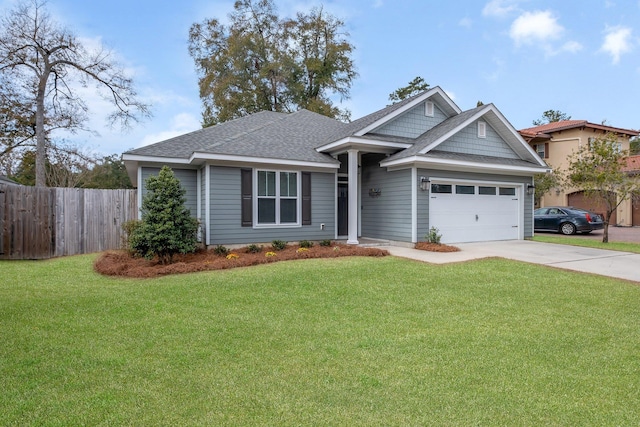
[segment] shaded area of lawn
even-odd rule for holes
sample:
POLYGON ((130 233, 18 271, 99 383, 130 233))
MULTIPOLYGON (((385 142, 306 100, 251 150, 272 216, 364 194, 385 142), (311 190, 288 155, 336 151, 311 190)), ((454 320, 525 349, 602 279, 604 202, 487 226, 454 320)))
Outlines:
POLYGON ((262 265, 254 267, 143 280, 107 278, 92 272, 93 255, 38 262, 0 262, 0 336, 4 337, 0 352, 0 425, 35 425, 122 424, 135 425, 637 425, 640 420, 640 358, 640 287, 616 280, 496 259, 437 266, 391 257, 306 260, 262 265))

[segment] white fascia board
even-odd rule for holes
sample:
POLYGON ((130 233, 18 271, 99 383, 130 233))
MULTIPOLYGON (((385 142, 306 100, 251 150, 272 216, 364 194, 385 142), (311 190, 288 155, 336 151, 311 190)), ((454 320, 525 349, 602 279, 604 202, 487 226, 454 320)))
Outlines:
POLYGON ((516 139, 530 154, 532 158, 536 160, 542 167, 547 167, 546 163, 539 157, 533 148, 529 145, 515 128, 511 124, 497 108, 491 104, 491 109, 509 130, 516 139))
POLYGON ((395 151, 408 148, 413 145, 409 143, 387 142, 358 137, 347 137, 329 144, 316 148, 316 151, 321 152, 332 152, 345 151, 351 148, 360 148, 365 152, 367 147, 388 149, 390 149, 385 151, 395 151))
POLYGON ((468 161, 452 160, 448 159, 426 158, 418 156, 413 156, 407 158, 390 161, 382 161, 380 164, 381 167, 394 168, 407 168, 416 165, 416 166, 449 167, 453 169, 473 169, 488 172, 498 172, 503 173, 507 172, 516 174, 525 173, 540 173, 549 172, 551 169, 547 167, 532 167, 507 165, 484 163, 480 163, 468 161))
POLYGON ((339 169, 339 164, 329 163, 301 161, 272 158, 263 158, 246 156, 205 153, 194 152, 190 158, 190 162, 194 162, 198 160, 211 161, 229 162, 245 164, 271 164, 310 168, 335 169, 339 169))
POLYGON ((153 156, 144 155, 128 154, 123 154, 123 161, 134 161, 143 162, 180 164, 191 164, 190 159, 184 158, 169 157, 153 156))
POLYGON ((430 98, 435 94, 439 94, 447 104, 459 114, 462 111, 440 87, 435 87, 426 92, 421 96, 400 108, 385 116, 368 126, 355 133, 356 136, 361 136, 380 126, 385 123, 430 98))

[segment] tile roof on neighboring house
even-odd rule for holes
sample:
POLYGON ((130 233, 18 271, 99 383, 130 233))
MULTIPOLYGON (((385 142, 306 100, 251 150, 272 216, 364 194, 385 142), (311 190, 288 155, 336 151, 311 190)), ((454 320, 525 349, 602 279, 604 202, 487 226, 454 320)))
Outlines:
POLYGON ((640 155, 633 155, 635 156, 630 156, 625 159, 626 164, 622 167, 622 171, 629 172, 640 173, 640 155))
POLYGON ((543 125, 522 129, 518 131, 523 137, 530 138, 536 137, 551 138, 551 133, 557 132, 565 130, 584 127, 611 132, 626 134, 632 136, 636 136, 640 134, 640 132, 636 130, 619 128, 600 124, 591 123, 586 120, 564 120, 562 121, 554 122, 543 125))

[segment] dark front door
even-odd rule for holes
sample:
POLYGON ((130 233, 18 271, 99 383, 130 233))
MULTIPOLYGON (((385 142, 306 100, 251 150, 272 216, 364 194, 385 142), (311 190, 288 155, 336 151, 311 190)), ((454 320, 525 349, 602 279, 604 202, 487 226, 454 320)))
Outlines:
POLYGON ((348 183, 338 183, 338 204, 337 208, 338 214, 338 236, 344 236, 348 235, 348 183))

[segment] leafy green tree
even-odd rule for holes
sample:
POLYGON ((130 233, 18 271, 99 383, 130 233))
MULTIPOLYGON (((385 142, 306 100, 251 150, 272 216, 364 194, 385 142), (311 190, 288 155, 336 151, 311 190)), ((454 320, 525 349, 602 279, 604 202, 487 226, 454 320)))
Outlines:
POLYGON ((354 48, 346 39, 348 35, 343 29, 344 23, 320 9, 314 9, 308 14, 299 13, 295 19, 280 19, 273 0, 237 0, 234 5, 234 10, 229 16, 230 24, 224 25, 217 19, 209 19, 191 26, 189 34, 189 52, 194 60, 199 77, 200 98, 203 104, 203 126, 209 126, 264 110, 282 112, 290 112, 302 107, 335 118, 344 117, 347 113, 335 107, 330 98, 336 94, 348 99, 351 84, 356 75, 350 55, 354 48))
POLYGON ((539 126, 544 125, 550 123, 557 122, 565 120, 570 120, 572 117, 564 113, 559 110, 548 110, 543 113, 541 118, 533 121, 533 126, 539 126))
POLYGON ((603 242, 607 244, 609 222, 612 214, 622 202, 629 199, 640 191, 640 176, 627 173, 624 169, 629 152, 620 149, 616 134, 608 133, 604 137, 600 137, 583 146, 569 157, 569 165, 567 169, 567 184, 585 191, 585 196, 602 202, 606 208, 604 216, 604 225, 603 242))
POLYGON ((197 242, 196 235, 198 224, 196 219, 190 216, 190 212, 185 206, 185 191, 169 167, 163 166, 158 175, 147 178, 145 182, 147 193, 143 199, 141 210, 142 214, 141 223, 133 229, 132 234, 129 238, 130 248, 136 253, 146 258, 151 259, 156 256, 162 264, 170 264, 173 260, 173 256, 178 253, 189 253, 195 251, 197 242))
POLYGON ((389 95, 389 100, 394 104, 412 96, 416 95, 428 89, 430 85, 425 81, 422 77, 418 76, 408 83, 408 85, 400 88, 390 94, 389 95))
POLYGON ((343 99, 349 98, 349 91, 352 82, 357 75, 353 62, 350 56, 354 48, 343 36, 344 22, 324 12, 322 8, 314 8, 308 14, 298 13, 295 19, 291 19, 284 21, 285 34, 290 41, 288 51, 292 67, 291 79, 288 84, 288 90, 291 94, 294 105, 328 116, 348 121, 349 117, 349 112, 334 106, 328 94, 337 94, 343 99))
MULTIPOLYGON (((35 141, 36 186, 46 186, 46 151, 51 129, 62 128, 73 131, 81 130, 88 117, 88 107, 75 89, 77 83, 83 86, 95 84, 97 92, 114 105, 115 110, 110 116, 111 123, 119 122, 125 127, 149 113, 148 106, 139 101, 131 80, 120 66, 113 61, 110 53, 101 48, 90 52, 75 35, 53 20, 46 10, 43 0, 23 0, 0 20, 0 74, 2 78, 1 92, 9 94, 3 102, 20 102, 19 114, 15 114, 12 126, 24 123, 27 137, 31 126, 35 141)), ((23 132, 20 128, 16 139, 8 140, 14 147, 25 143, 23 132)))
POLYGON ((560 170, 555 169, 548 173, 544 173, 536 174, 534 177, 535 194, 534 195, 535 203, 539 204, 542 197, 547 193, 553 190, 561 190, 563 187, 564 177, 560 170))
POLYGON ((81 179, 80 186, 84 188, 109 189, 132 189, 133 187, 121 156, 115 155, 106 156, 95 162, 92 168, 87 170, 82 174, 81 179))

